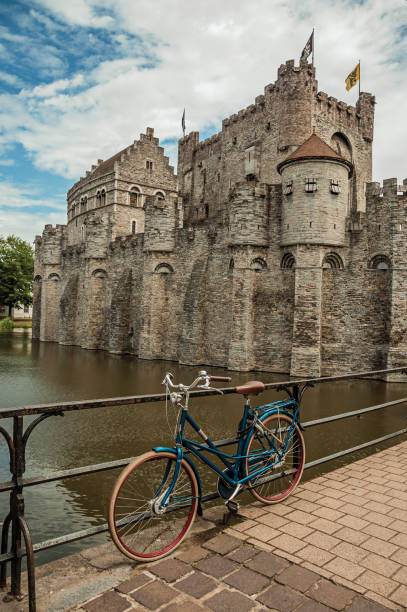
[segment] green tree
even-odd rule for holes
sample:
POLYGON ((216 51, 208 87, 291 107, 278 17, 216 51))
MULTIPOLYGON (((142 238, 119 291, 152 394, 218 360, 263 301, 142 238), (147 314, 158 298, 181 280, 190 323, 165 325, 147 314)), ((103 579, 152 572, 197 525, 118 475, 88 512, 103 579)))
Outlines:
POLYGON ((0 238, 0 304, 5 305, 9 307, 9 316, 11 316, 11 308, 19 306, 27 306, 32 303, 33 278, 34 268, 34 252, 30 244, 12 234, 6 238, 0 238))

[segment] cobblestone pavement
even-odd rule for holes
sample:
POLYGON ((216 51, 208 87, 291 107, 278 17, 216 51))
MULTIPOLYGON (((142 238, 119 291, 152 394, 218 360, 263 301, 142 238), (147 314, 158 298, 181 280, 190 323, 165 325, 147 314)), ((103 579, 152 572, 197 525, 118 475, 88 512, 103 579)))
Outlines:
POLYGON ((407 610, 407 442, 351 464, 299 486, 292 497, 271 507, 255 503, 241 508, 239 512, 241 520, 224 529, 223 533, 201 544, 183 543, 173 558, 147 565, 135 565, 134 576, 114 588, 74 608, 88 612, 116 612, 132 609, 171 612, 182 609, 191 612, 202 610, 233 612, 267 610, 313 612, 332 610, 346 610, 352 612, 377 612, 389 609, 403 611, 407 610))

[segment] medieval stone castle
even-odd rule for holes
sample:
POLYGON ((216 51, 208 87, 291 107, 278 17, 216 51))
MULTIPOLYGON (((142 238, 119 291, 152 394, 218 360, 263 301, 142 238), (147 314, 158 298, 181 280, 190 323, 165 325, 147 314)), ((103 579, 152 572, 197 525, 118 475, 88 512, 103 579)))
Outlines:
POLYGON ((371 183, 373 127, 375 98, 370 93, 361 93, 355 108, 319 91, 313 65, 288 61, 279 68, 276 83, 268 84, 252 105, 224 120, 221 133, 201 142, 196 131, 179 140, 178 178, 150 127, 132 144, 106 161, 100 160, 68 192, 67 225, 46 226, 36 245, 33 336, 41 340, 134 355, 144 359, 166 359, 188 364, 207 364, 241 370, 260 370, 315 376, 404 365, 407 355, 407 180, 400 186, 394 178, 371 183))

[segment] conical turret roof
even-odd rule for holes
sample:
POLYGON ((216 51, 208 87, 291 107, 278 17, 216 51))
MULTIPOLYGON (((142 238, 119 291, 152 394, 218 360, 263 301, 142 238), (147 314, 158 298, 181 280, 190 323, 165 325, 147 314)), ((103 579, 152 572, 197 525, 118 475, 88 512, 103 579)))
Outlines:
POLYGON ((316 159, 335 160, 347 164, 351 173, 353 166, 353 164, 340 155, 331 147, 322 140, 316 134, 312 134, 309 138, 284 160, 278 164, 277 169, 279 173, 284 165, 291 162, 309 159, 316 159))

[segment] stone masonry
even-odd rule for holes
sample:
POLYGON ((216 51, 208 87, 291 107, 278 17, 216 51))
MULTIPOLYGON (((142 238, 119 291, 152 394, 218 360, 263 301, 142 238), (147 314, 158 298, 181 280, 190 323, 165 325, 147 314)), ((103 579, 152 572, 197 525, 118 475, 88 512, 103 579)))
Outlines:
POLYGON ((177 178, 151 128, 131 145, 106 161, 100 160, 68 191, 68 225, 46 226, 42 236, 36 238, 33 338, 133 355, 146 359, 167 359, 186 364, 206 364, 240 370, 258 370, 317 376, 403 365, 407 356, 407 219, 407 180, 400 186, 395 178, 384 180, 383 185, 371 181, 373 129, 375 97, 362 92, 354 108, 318 90, 314 67, 303 61, 297 67, 291 59, 279 68, 276 82, 267 86, 253 104, 224 120, 221 133, 199 143, 199 133, 194 131, 179 141, 177 178))

